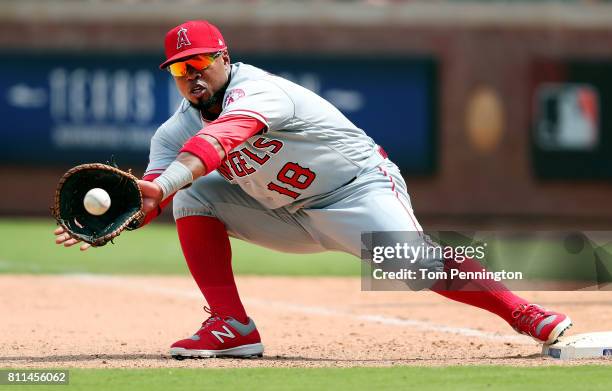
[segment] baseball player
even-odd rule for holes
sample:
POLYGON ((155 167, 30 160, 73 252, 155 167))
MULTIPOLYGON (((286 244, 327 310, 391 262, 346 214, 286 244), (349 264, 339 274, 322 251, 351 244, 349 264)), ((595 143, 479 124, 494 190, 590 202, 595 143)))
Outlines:
MULTIPOLYGON (((177 111, 157 130, 151 141, 150 160, 140 185, 144 198, 145 224, 154 219, 173 198, 174 216, 183 253, 191 273, 208 304, 210 316, 193 336, 175 342, 169 351, 173 357, 261 356, 264 350, 255 322, 248 317, 237 290, 232 270, 229 236, 280 251, 296 253, 308 253, 334 250, 361 256, 361 233, 374 231, 421 232, 422 228, 415 217, 405 183, 398 168, 378 145, 331 104, 314 93, 290 81, 243 63, 231 63, 226 42, 217 28, 207 21, 188 21, 170 30, 165 37, 165 60, 159 68, 169 70, 183 99, 177 111)), ((483 279, 470 282, 480 288, 468 291, 452 290, 442 280, 429 288, 451 299, 482 308, 500 316, 520 333, 528 334, 541 343, 553 343, 571 324, 570 317, 527 302, 493 280, 483 279)), ((426 259, 418 261, 419 269, 481 271, 482 265, 469 259, 462 263, 426 259)), ((56 232, 56 243, 71 246, 77 243, 60 228, 56 232)))

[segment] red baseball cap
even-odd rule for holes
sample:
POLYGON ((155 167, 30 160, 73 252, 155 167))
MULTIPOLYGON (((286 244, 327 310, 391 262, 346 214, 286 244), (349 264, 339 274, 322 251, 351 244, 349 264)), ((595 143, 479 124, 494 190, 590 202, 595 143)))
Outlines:
POLYGON ((227 48, 223 37, 217 27, 207 21, 200 20, 186 22, 168 31, 165 38, 165 48, 166 60, 160 65, 160 69, 163 69, 172 63, 197 54, 214 53, 227 48))

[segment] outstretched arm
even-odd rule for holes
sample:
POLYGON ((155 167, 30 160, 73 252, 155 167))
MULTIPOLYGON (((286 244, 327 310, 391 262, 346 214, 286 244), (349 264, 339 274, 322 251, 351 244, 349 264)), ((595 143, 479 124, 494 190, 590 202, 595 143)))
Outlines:
MULTIPOLYGON (((187 186, 194 180, 217 168, 218 164, 211 169, 208 169, 206 164, 201 157, 197 156, 191 152, 185 151, 179 153, 175 161, 167 168, 165 172, 152 181, 139 180, 138 183, 143 195, 143 211, 148 215, 159 210, 161 204, 170 199, 180 189, 187 186)), ((222 161, 225 157, 225 152, 217 140, 211 136, 205 135, 197 135, 193 138, 197 138, 203 141, 191 139, 188 143, 199 144, 206 143, 207 152, 211 154, 217 154, 212 158, 205 159, 211 161, 217 160, 222 161)))
MULTIPOLYGON (((182 188, 187 186, 194 180, 216 169, 229 151, 250 137, 265 129, 265 124, 254 118, 243 115, 231 115, 220 118, 211 123, 185 144, 174 162, 160 175, 149 175, 137 182, 143 194, 143 211, 147 214, 143 225, 152 221, 171 200, 173 195, 182 188)), ((54 232, 56 244, 70 247, 81 242, 72 238, 60 226, 54 232)), ((90 244, 82 244, 79 248, 83 251, 89 248, 90 244)))
POLYGON ((143 211, 147 213, 154 211, 159 207, 160 203, 181 189, 188 186, 196 179, 217 169, 229 151, 250 137, 265 129, 266 125, 257 119, 244 115, 231 115, 220 118, 209 125, 185 143, 174 162, 158 177, 151 182, 139 181, 139 185, 143 193, 144 201, 143 211))

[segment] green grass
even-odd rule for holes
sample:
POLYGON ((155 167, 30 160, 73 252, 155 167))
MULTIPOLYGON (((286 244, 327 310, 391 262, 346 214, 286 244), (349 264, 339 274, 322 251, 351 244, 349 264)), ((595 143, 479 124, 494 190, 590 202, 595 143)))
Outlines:
MULTIPOLYGON (((0 273, 25 273, 29 274, 70 273, 135 274, 141 275, 152 274, 189 274, 182 256, 174 224, 155 223, 142 229, 124 233, 116 239, 116 243, 82 252, 77 247, 67 248, 55 245, 52 232, 55 228, 54 220, 50 219, 0 219, 0 273)), ((535 233, 518 238, 487 238, 486 265, 490 270, 502 270, 522 271, 527 279, 545 279, 596 281, 597 277, 592 247, 575 254, 564 249, 563 240, 540 237, 535 233)), ((304 255, 288 254, 273 251, 233 239, 232 244, 234 270, 236 274, 249 275, 320 276, 360 276, 361 262, 350 255, 330 252, 304 255)), ((608 243, 598 250, 601 265, 610 272, 612 268, 612 244, 608 243)))
MULTIPOLYGON (((25 273, 30 274, 63 273, 146 274, 170 274, 187 275, 188 271, 181 253, 175 226, 171 224, 156 223, 139 230, 124 233, 115 240, 115 244, 109 244, 100 248, 92 248, 84 252, 79 251, 78 247, 64 248, 55 244, 53 231, 56 227, 53 219, 0 219, 0 273, 25 273)), ((233 239, 232 243, 233 265, 236 274, 251 275, 326 276, 358 276, 360 272, 360 261, 349 255, 331 252, 305 255, 286 254, 269 250, 233 239)))
POLYGON ((544 367, 521 368, 502 366, 487 366, 463 367, 401 367, 379 368, 272 368, 216 369, 149 369, 135 370, 113 369, 70 369, 70 384, 66 386, 20 386, 20 390, 30 389, 37 390, 48 388, 55 390, 66 388, 72 390, 104 389, 109 390, 255 390, 333 390, 337 391, 380 390, 449 390, 458 391, 497 390, 536 391, 581 389, 586 390, 608 390, 612 380, 612 372, 608 366, 544 367))

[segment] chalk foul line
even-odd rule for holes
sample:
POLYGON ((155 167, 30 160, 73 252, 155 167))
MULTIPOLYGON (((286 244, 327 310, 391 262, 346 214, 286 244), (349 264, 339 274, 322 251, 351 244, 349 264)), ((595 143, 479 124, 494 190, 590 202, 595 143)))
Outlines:
MULTIPOLYGON (((490 340, 495 340, 519 344, 532 345, 536 343, 527 336, 515 334, 502 334, 484 331, 470 328, 450 326, 427 321, 418 320, 375 314, 359 314, 335 308, 307 305, 278 301, 272 301, 265 299, 250 298, 243 300, 245 304, 259 307, 274 308, 284 311, 320 316, 339 317, 345 317, 357 321, 382 324, 391 326, 406 327, 427 331, 432 331, 490 340)), ((78 274, 71 274, 64 277, 91 285, 92 284, 102 285, 142 292, 148 292, 178 298, 203 300, 201 293, 195 290, 188 290, 155 286, 151 286, 143 282, 131 281, 127 284, 124 277, 120 277, 104 275, 78 274)))

